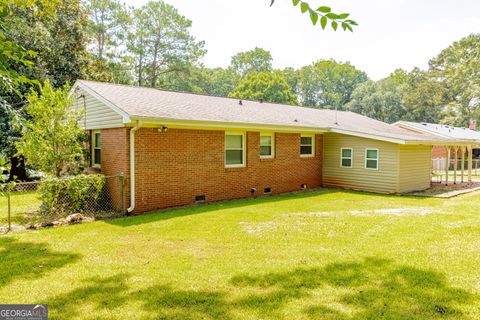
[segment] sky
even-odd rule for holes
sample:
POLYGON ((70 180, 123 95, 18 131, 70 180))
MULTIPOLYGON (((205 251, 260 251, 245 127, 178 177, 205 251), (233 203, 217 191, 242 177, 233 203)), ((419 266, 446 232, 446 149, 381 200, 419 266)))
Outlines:
MULTIPOLYGON (((274 5, 270 7, 270 0, 164 0, 193 22, 191 33, 199 40, 204 40, 208 51, 202 62, 208 67, 228 67, 231 56, 238 52, 260 47, 270 51, 273 57, 274 68, 292 67, 297 68, 321 59, 333 59, 344 62, 349 62, 357 68, 366 72, 371 79, 376 80, 386 77, 398 67, 409 71, 416 66, 424 69, 428 67, 428 61, 454 42, 472 33, 480 33, 480 0, 307 0, 312 7, 323 5, 331 6, 335 13, 350 12, 350 17, 359 23, 352 32, 325 30, 312 25, 307 14, 301 14, 299 8, 293 7, 291 0, 276 0, 274 5)), ((140 6, 148 0, 122 0, 129 6, 140 6)))

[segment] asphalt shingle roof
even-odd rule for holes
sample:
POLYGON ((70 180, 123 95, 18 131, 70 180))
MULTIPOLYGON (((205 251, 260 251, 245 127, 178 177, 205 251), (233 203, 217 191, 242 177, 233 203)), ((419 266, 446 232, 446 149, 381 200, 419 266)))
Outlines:
POLYGON ((422 131, 427 131, 433 134, 439 135, 447 138, 467 140, 474 140, 480 142, 480 132, 468 128, 456 127, 447 125, 439 124, 435 124, 422 122, 422 123, 403 121, 399 121, 398 124, 401 125, 403 124, 422 131))
POLYGON ((195 121, 222 122, 245 124, 302 127, 322 129, 336 129, 375 135, 408 141, 428 141, 441 142, 449 140, 438 136, 418 133, 376 120, 351 112, 347 112, 330 110, 244 100, 237 99, 168 91, 151 88, 122 85, 91 81, 79 80, 77 84, 87 87, 120 109, 133 118, 150 118, 195 121))

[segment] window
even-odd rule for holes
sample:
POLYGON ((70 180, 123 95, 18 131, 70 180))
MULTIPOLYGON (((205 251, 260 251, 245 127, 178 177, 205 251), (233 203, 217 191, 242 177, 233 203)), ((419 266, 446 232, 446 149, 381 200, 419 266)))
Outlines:
POLYGON ((372 169, 376 170, 378 169, 379 151, 378 149, 366 149, 365 156, 365 168, 368 169, 372 169))
POLYGON ((274 135, 272 134, 260 134, 260 157, 263 158, 273 158, 274 156, 274 135))
POLYGON ((244 150, 245 142, 244 135, 240 133, 226 133, 225 138, 225 163, 226 167, 240 167, 244 166, 245 158, 245 154, 244 150))
POLYGON ((301 137, 300 150, 300 155, 305 157, 308 156, 313 156, 314 154, 314 137, 310 135, 302 135, 301 137))
POLYGON ((98 131, 93 131, 93 139, 92 143, 93 149, 92 166, 100 167, 101 163, 101 133, 98 131))
POLYGON ((350 168, 352 168, 353 151, 352 148, 341 148, 341 167, 350 168))

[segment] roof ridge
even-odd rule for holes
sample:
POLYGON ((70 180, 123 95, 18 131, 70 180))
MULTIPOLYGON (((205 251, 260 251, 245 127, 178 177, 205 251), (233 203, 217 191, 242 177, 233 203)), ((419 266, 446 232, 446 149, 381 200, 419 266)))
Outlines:
MULTIPOLYGON (((108 85, 115 86, 120 86, 138 89, 142 89, 172 93, 188 94, 189 95, 208 97, 222 99, 234 100, 239 101, 239 100, 251 102, 261 104, 266 104, 282 106, 295 107, 309 109, 327 111, 333 112, 336 110, 325 108, 320 108, 312 106, 307 106, 295 105, 283 103, 265 102, 261 102, 256 100, 218 96, 202 93, 196 93, 184 91, 178 91, 158 88, 141 86, 136 85, 120 84, 99 81, 87 80, 80 79, 76 81, 85 82, 89 82, 108 85)), ((359 114, 354 112, 341 110, 337 110, 337 112, 346 113, 351 113, 359 115, 359 114)))

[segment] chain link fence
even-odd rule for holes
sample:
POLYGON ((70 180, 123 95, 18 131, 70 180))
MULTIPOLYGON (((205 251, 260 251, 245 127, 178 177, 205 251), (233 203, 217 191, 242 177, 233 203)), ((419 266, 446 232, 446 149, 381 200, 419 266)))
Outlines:
POLYGON ((123 175, 102 177, 102 180, 99 191, 95 185, 87 186, 82 192, 71 194, 60 190, 56 195, 55 207, 47 206, 41 191, 44 181, 17 183, 10 187, 5 186, 0 197, 0 233, 4 233, 14 229, 24 229, 66 224, 87 220, 106 219, 122 216, 126 213, 125 196, 125 179, 123 175))

